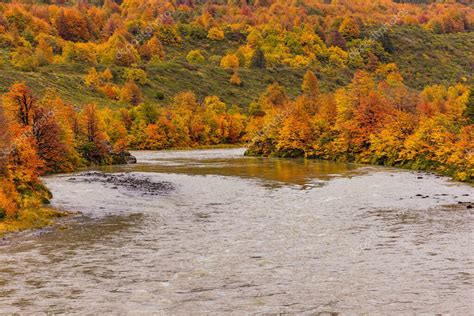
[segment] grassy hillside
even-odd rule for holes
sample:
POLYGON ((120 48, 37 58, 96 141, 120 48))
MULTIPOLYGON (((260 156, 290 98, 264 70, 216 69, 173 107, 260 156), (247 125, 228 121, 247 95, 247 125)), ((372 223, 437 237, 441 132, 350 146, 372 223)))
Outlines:
MULTIPOLYGON (((150 83, 141 87, 147 102, 166 104, 174 94, 188 90, 194 91, 200 99, 208 95, 217 95, 229 105, 238 105, 245 107, 252 101, 273 81, 277 81, 286 87, 289 95, 293 97, 299 93, 303 75, 307 69, 278 68, 262 69, 239 69, 242 86, 236 86, 229 83, 230 73, 219 67, 220 57, 235 49, 240 43, 229 41, 216 42, 205 39, 198 41, 187 41, 181 46, 168 48, 166 61, 158 65, 145 67, 150 83), (192 49, 201 49, 208 61, 202 65, 192 65, 186 62, 185 55, 192 49), (165 97, 159 98, 160 93, 165 97)), ((402 27, 391 30, 390 37, 395 49, 389 60, 398 64, 409 86, 419 90, 426 85, 439 83, 450 84, 460 81, 472 83, 472 70, 474 63, 474 33, 463 33, 438 35, 423 30, 418 27, 402 27)), ((0 92, 5 92, 14 81, 26 81, 39 95, 47 88, 54 88, 69 102, 79 105, 94 102, 101 106, 109 106, 113 107, 124 106, 121 102, 108 100, 106 97, 83 84, 83 79, 89 68, 95 66, 99 71, 106 68, 101 65, 69 64, 55 64, 39 68, 36 72, 22 72, 12 67, 8 61, 8 51, 0 51, 5 62, 0 68, 0 92)), ((329 74, 316 73, 321 81, 322 90, 331 91, 348 82, 352 76, 352 70, 329 74)), ((121 78, 124 68, 111 67, 116 83, 124 83, 121 78)))
MULTIPOLYGON (((289 68, 273 69, 240 69, 239 74, 242 81, 242 86, 236 86, 229 83, 231 74, 216 64, 208 63, 201 65, 189 65, 182 56, 177 56, 160 64, 146 68, 150 83, 141 87, 147 102, 164 103, 169 101, 172 96, 182 91, 191 90, 200 98, 210 95, 217 95, 229 105, 235 104, 245 107, 259 95, 270 83, 277 81, 286 87, 289 95, 294 96, 300 93, 300 88, 305 69, 293 69, 289 68), (161 92, 166 97, 162 99, 157 97, 161 92)), ((42 93, 46 88, 52 88, 60 92, 64 99, 75 104, 85 104, 91 102, 104 106, 121 106, 120 102, 110 101, 106 97, 83 84, 83 79, 88 69, 94 65, 74 64, 66 65, 54 64, 39 68, 37 72, 23 72, 15 69, 7 63, 1 68, 0 77, 0 88, 4 93, 14 81, 24 81, 38 93, 42 93)), ((351 76, 349 71, 332 80, 328 75, 320 74, 323 90, 331 90, 349 81, 351 76)), ((114 83, 123 83, 122 75, 124 68, 112 66, 111 69, 116 79, 114 83)), ((107 67, 95 65, 98 70, 102 70, 107 67)))
POLYGON ((422 89, 424 85, 441 84, 447 85, 455 83, 459 81, 466 83, 473 84, 473 79, 472 75, 474 68, 474 33, 435 34, 424 30, 418 27, 404 27, 392 29, 390 36, 395 48, 394 52, 391 56, 391 61, 396 63, 404 76, 408 85, 417 89, 422 89))

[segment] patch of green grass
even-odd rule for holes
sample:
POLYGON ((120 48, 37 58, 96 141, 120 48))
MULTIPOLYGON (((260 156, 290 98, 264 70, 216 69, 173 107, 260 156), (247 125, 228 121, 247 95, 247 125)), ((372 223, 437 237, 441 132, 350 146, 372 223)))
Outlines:
POLYGON ((405 79, 406 84, 420 91, 426 85, 440 84, 451 85, 460 82, 472 85, 474 83, 472 75, 472 71, 474 66, 474 32, 447 34, 435 34, 416 26, 410 27, 397 27, 392 30, 389 35, 394 44, 395 50, 391 55, 390 60, 396 63, 405 79))
POLYGON ((37 229, 45 227, 53 224, 53 220, 62 217, 67 216, 67 213, 63 212, 50 208, 39 208, 37 209, 28 209, 20 210, 17 218, 8 219, 0 220, 0 236, 10 233, 17 232, 25 230, 37 229))

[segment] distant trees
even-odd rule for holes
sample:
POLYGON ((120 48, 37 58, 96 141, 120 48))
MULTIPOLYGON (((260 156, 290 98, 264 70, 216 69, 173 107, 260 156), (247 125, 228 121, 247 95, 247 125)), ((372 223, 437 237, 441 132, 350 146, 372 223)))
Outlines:
POLYGON ((435 33, 441 34, 442 33, 449 33, 464 32, 470 30, 472 27, 472 19, 470 22, 467 11, 460 9, 450 8, 443 13, 443 14, 435 16, 429 20, 426 24, 426 28, 435 33))
MULTIPOLYGON (((4 3, 0 9, 0 47, 10 53, 2 68, 11 66, 22 71, 34 71, 51 64, 63 64, 73 68, 87 69, 82 81, 91 91, 125 107, 118 111, 90 105, 79 111, 49 91, 40 101, 25 84, 16 83, 3 97, 4 116, 10 127, 0 132, 8 136, 8 144, 21 149, 2 163, 10 166, 12 157, 17 157, 19 170, 26 165, 24 152, 37 156, 31 167, 35 174, 67 170, 86 162, 109 163, 111 152, 131 146, 137 148, 166 148, 242 141, 244 130, 255 137, 260 152, 364 162, 443 168, 461 178, 471 177, 467 166, 471 160, 469 142, 472 138, 473 107, 472 92, 462 84, 449 87, 438 85, 427 87, 419 94, 407 87, 395 64, 384 64, 394 49, 388 32, 380 37, 366 36, 369 31, 391 23, 421 26, 437 34, 472 31, 472 8, 456 3, 431 4, 423 6, 382 1, 362 2, 340 1, 325 5, 320 1, 232 1, 227 3, 165 0, 160 2, 128 1, 118 4, 108 0, 101 7, 85 4, 67 7, 40 4, 4 3), (209 58, 210 63, 227 70, 229 94, 240 87, 248 77, 248 68, 278 70, 280 66, 306 70, 299 97, 291 99, 281 85, 272 83, 248 109, 248 118, 236 107, 228 106, 217 97, 180 93, 164 107, 157 107, 142 91, 151 91, 149 78, 156 68, 167 70, 168 64, 163 62, 168 53, 177 65, 184 59, 191 65, 182 65, 193 72, 209 58), (341 74, 355 73, 352 83, 325 94, 315 73, 339 85, 344 81, 341 74), (391 22, 386 12, 390 12, 399 19, 391 22), (224 47, 226 52, 215 51, 224 47)), ((151 99, 168 100, 169 92, 160 88, 151 99)))
POLYGON ((87 104, 81 112, 79 118, 83 129, 79 137, 86 137, 79 148, 82 155, 89 161, 97 164, 106 163, 110 152, 110 149, 106 142, 106 137, 103 131, 104 129, 102 119, 95 104, 87 104))
POLYGON ((302 88, 303 94, 307 97, 312 100, 316 100, 320 93, 319 85, 318 80, 314 73, 310 70, 308 70, 304 76, 303 81, 302 88))
POLYGON ((165 54, 164 47, 156 36, 155 36, 150 39, 150 40, 140 47, 139 52, 142 59, 146 61, 150 61, 153 57, 155 57, 159 60, 163 60, 165 58, 165 54))
POLYGON ((228 109, 225 103, 215 96, 209 96, 205 98, 203 103, 199 103, 193 93, 185 92, 175 96, 169 107, 161 108, 145 103, 140 104, 123 117, 134 117, 131 123, 123 124, 130 126, 129 133, 131 147, 142 149, 162 149, 166 148, 227 143, 235 143, 241 141, 245 126, 245 118, 236 108, 228 109))
MULTIPOLYGON (((456 3, 442 4, 432 3, 428 6, 401 4, 379 0, 363 6, 357 2, 332 3, 328 6, 320 2, 306 0, 281 2, 232 1, 225 4, 184 1, 176 2, 165 0, 158 7, 152 8, 150 3, 140 1, 132 3, 127 1, 120 5, 108 0, 101 7, 81 4, 73 7, 59 7, 54 5, 10 3, 4 4, 0 12, 0 47, 8 48, 13 66, 24 71, 35 71, 40 67, 55 63, 87 63, 90 67, 98 64, 131 67, 160 64, 164 59, 168 49, 174 52, 184 41, 194 44, 194 40, 211 42, 228 40, 241 46, 235 51, 225 53, 238 55, 240 67, 264 68, 283 65, 295 68, 315 66, 334 72, 344 68, 376 70, 379 62, 385 60, 384 52, 393 52, 393 46, 387 34, 371 39, 361 37, 361 31, 391 23, 386 12, 392 12, 397 24, 420 25, 433 32, 440 33, 467 32, 472 29, 472 8, 456 3), (363 47, 360 56, 343 54, 354 50, 354 46, 363 47), (251 6, 257 11, 250 11, 251 6)), ((195 48, 186 53, 188 62, 194 64, 204 63, 204 48, 200 45, 200 55, 195 48)), ((105 95, 113 95, 113 88, 109 85, 101 87, 105 95)))
POLYGON ((464 115, 467 119, 469 123, 470 124, 474 124, 474 91, 471 89, 469 96, 468 102, 465 110, 464 115))
POLYGON ((320 96, 321 96, 318 79, 312 70, 308 70, 304 76, 302 85, 302 89, 304 101, 303 106, 309 114, 315 115, 319 108, 321 103, 320 96))
POLYGON ((16 48, 14 52, 11 53, 11 59, 13 66, 23 71, 34 71, 38 66, 38 60, 36 59, 32 49, 29 47, 21 47, 21 46, 16 48))
POLYGON ((75 42, 84 41, 91 39, 91 33, 89 25, 87 20, 85 16, 79 11, 74 9, 66 8, 59 11, 55 19, 56 27, 58 33, 63 39, 75 42))
POLYGON ((95 87, 100 87, 101 83, 100 77, 96 69, 93 67, 94 68, 90 68, 87 74, 84 79, 84 83, 88 86, 95 87))
POLYGON ((347 17, 346 17, 342 22, 338 30, 338 31, 346 40, 350 40, 358 38, 360 35, 360 30, 359 26, 353 18, 347 17))
POLYGON ((96 64, 97 62, 97 57, 94 45, 89 43, 77 43, 67 42, 64 47, 62 53, 61 59, 63 63, 75 63, 96 64))
POLYGON ((49 44, 44 38, 40 38, 37 46, 35 50, 35 55, 38 61, 39 66, 42 66, 50 64, 54 61, 54 58, 53 49, 49 44))
POLYGON ((346 41, 342 35, 338 30, 332 30, 327 34, 326 41, 327 46, 333 46, 338 47, 342 49, 345 49, 346 47, 346 41))
POLYGON ((137 68, 127 68, 124 73, 123 78, 128 81, 132 81, 137 83, 141 85, 146 85, 149 81, 147 75, 147 74, 143 69, 137 68))
MULTIPOLYGON (((97 53, 97 59, 100 63, 109 65, 110 64, 114 64, 119 66, 128 67, 132 66, 140 61, 140 55, 138 51, 136 46, 131 44, 128 39, 129 34, 125 33, 122 31, 117 30, 107 41, 101 44, 96 47, 97 53)), ((145 57, 147 53, 145 48, 145 57)), ((152 42, 150 45, 154 43, 152 42)))

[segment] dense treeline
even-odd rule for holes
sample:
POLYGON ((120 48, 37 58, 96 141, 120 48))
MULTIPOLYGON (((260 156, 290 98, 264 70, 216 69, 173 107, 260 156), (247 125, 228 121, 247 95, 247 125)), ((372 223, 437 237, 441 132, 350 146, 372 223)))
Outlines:
POLYGON ((254 106, 256 111, 249 124, 252 140, 247 154, 286 157, 302 157, 406 167, 415 169, 432 170, 450 175, 459 180, 470 181, 474 180, 474 92, 466 86, 460 84, 448 87, 438 85, 426 87, 421 93, 412 92, 404 85, 402 77, 393 63, 379 67, 374 73, 358 71, 349 85, 338 90, 333 94, 322 94, 319 90, 317 77, 310 71, 306 74, 302 88, 303 94, 295 100, 289 100, 286 96, 284 88, 278 85, 270 86, 267 91, 254 106))
MULTIPOLYGON (((256 64, 254 59, 264 57, 267 65, 285 65, 293 67, 312 66, 359 67, 376 60, 384 59, 384 54, 392 48, 382 32, 376 33, 373 27, 385 29, 394 25, 419 25, 436 33, 466 32, 471 30, 474 12, 469 6, 454 3, 419 6, 411 4, 396 4, 389 0, 368 1, 332 1, 329 5, 322 1, 295 1, 271 0, 248 3, 244 1, 229 1, 227 5, 209 2, 199 6, 196 1, 180 1, 159 0, 149 1, 127 0, 120 5, 110 0, 106 0, 100 8, 81 0, 73 7, 36 4, 0 4, 0 47, 9 49, 13 65, 23 70, 32 70, 50 63, 83 62, 93 64, 114 64, 119 66, 134 67, 141 64, 158 63, 165 58, 167 49, 183 42, 206 38, 216 41, 231 39, 240 41, 241 45, 234 51, 229 52, 240 59, 237 67, 262 66, 261 62, 256 64)), ((199 51, 191 51, 190 62, 201 62, 199 51)))

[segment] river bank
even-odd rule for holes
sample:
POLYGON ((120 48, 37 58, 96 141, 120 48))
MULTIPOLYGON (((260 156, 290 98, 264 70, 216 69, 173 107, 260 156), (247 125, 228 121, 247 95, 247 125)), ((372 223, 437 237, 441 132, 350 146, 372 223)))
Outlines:
MULTIPOLYGON (((355 163, 368 166, 381 166, 393 168, 398 168, 404 170, 409 170, 427 173, 427 174, 432 173, 438 176, 446 176, 451 178, 452 180, 467 183, 474 184, 473 170, 465 166, 461 167, 452 166, 426 161, 410 161, 403 163, 385 163, 384 161, 366 162, 358 160, 354 158, 355 159, 345 159, 342 161, 349 163, 355 163)), ((306 156, 306 153, 302 152, 297 152, 287 156, 287 153, 271 152, 264 151, 250 147, 250 148, 245 151, 244 155, 251 157, 269 157, 289 159, 300 159, 319 160, 336 162, 340 162, 342 160, 334 159, 328 159, 317 157, 306 156)))
MULTIPOLYGON (((172 183, 160 182, 151 182, 148 178, 131 175, 125 173, 115 174, 108 174, 96 171, 86 171, 88 172, 75 173, 61 176, 66 176, 69 182, 92 184, 92 183, 104 185, 106 187, 119 191, 133 193, 144 196, 146 195, 153 196, 164 194, 174 189, 172 183)), ((41 231, 42 229, 57 225, 63 225, 61 219, 68 217, 73 217, 72 221, 82 216, 81 210, 70 211, 66 211, 44 206, 44 207, 23 209, 19 210, 17 218, 10 218, 0 221, 0 238, 10 237, 18 233, 26 231, 41 231)))
MULTIPOLYGON (((0 238, 7 234, 12 234, 27 230, 35 230, 44 228, 55 224, 55 219, 68 216, 71 212, 56 209, 49 207, 49 201, 52 197, 48 189, 39 181, 21 189, 26 193, 24 198, 32 200, 27 205, 17 209, 18 206, 14 206, 15 214, 13 215, 6 213, 5 205, 0 205, 0 238)), ((114 165, 123 164, 133 164, 137 162, 136 158, 127 151, 110 152, 110 164, 114 165)), ((10 192, 10 194, 18 194, 18 192, 10 192)), ((0 182, 2 179, 0 174, 0 182)), ((7 201, 2 202, 7 204, 7 201)), ((9 205, 10 209, 13 206, 9 205)))
POLYGON ((43 207, 32 209, 33 208, 19 210, 17 218, 8 218, 0 221, 0 238, 4 237, 8 234, 12 234, 27 230, 35 230, 47 227, 53 225, 57 219, 65 217, 70 215, 70 213, 64 211, 60 211, 53 208, 43 207))

